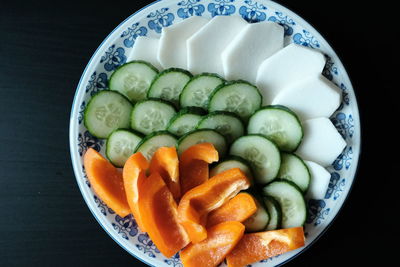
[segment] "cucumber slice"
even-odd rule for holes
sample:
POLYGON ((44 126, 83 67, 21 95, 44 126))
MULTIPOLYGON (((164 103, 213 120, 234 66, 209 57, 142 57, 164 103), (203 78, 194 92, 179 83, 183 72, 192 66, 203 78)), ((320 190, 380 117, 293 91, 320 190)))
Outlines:
POLYGON ((117 91, 126 96, 130 101, 135 102, 145 99, 148 90, 155 76, 157 75, 158 71, 154 66, 147 62, 139 60, 136 60, 122 65, 115 70, 111 76, 109 82, 109 89, 117 91))
POLYGON ((270 196, 277 200, 282 210, 282 228, 287 228, 303 226, 305 222, 307 213, 306 208, 306 203, 301 190, 297 185, 290 181, 282 179, 272 182, 263 188, 263 193, 268 196, 270 196))
POLYGON ((172 102, 174 105, 179 106, 179 97, 181 92, 184 87, 192 77, 191 73, 183 69, 177 68, 169 68, 159 73, 154 79, 147 94, 147 98, 158 98, 172 102))
POLYGON ((200 108, 207 109, 208 105, 208 100, 211 93, 216 87, 224 83, 224 79, 219 76, 215 74, 208 73, 204 73, 199 75, 194 76, 186 85, 182 91, 179 98, 180 106, 183 107, 195 106, 200 108))
POLYGON ((264 135, 275 142, 281 150, 291 152, 297 149, 300 144, 303 137, 303 128, 296 114, 289 109, 283 106, 276 105, 274 106, 267 106, 262 108, 252 115, 248 124, 248 133, 255 133, 264 135))
POLYGON ((112 132, 109 136, 106 143, 106 155, 109 160, 113 164, 117 167, 123 167, 126 161, 134 152, 137 146, 142 139, 142 135, 123 129, 119 129, 112 132))
POLYGON ((268 224, 265 230, 272 230, 279 229, 281 225, 282 221, 282 212, 279 203, 273 198, 269 196, 263 196, 264 203, 267 210, 270 216, 270 219, 268 224))
POLYGON ((253 174, 252 174, 250 166, 248 162, 242 158, 237 156, 231 156, 226 159, 218 163, 210 170, 210 177, 214 176, 220 173, 229 169, 236 168, 238 168, 244 172, 247 178, 251 180, 253 179, 253 174))
POLYGON ((84 113, 84 125, 92 135, 98 138, 107 138, 111 132, 119 128, 129 128, 129 119, 132 108, 132 104, 122 95, 115 91, 105 90, 106 91, 101 91, 92 97, 87 106, 84 113))
POLYGON ((278 177, 294 182, 302 191, 304 193, 306 192, 309 186, 311 178, 310 172, 307 166, 301 158, 294 154, 282 153, 281 156, 281 166, 278 175, 278 177))
POLYGON ((279 151, 276 145, 272 141, 261 135, 257 135, 253 134, 251 135, 243 136, 237 139, 232 145, 230 149, 230 154, 241 157, 249 162, 253 172, 256 183, 265 184, 271 181, 277 176, 280 166, 281 160, 279 151))
POLYGON ((168 124, 171 119, 176 113, 176 112, 173 106, 167 102, 153 99, 141 101, 135 104, 131 114, 131 128, 146 135, 151 133, 155 131, 166 130, 168 124))
POLYGON ((270 216, 265 206, 264 205, 262 198, 255 194, 252 194, 255 200, 257 207, 257 211, 249 218, 242 223, 246 226, 245 227, 247 232, 254 232, 263 231, 267 226, 270 220, 270 216))
POLYGON ((230 144, 239 137, 244 135, 244 131, 245 131, 243 123, 239 117, 235 113, 223 111, 216 111, 209 114, 202 119, 198 124, 197 129, 214 129, 225 137, 229 145, 230 144))
POLYGON ((219 157, 222 158, 225 156, 227 149, 227 144, 225 138, 219 133, 214 130, 210 129, 198 129, 200 130, 195 130, 188 133, 182 136, 178 141, 178 154, 182 154, 185 150, 194 145, 197 144, 206 142, 211 143, 214 145, 219 154, 219 157))
POLYGON ((142 139, 142 140, 137 146, 135 152, 141 152, 143 155, 147 160, 151 160, 152 157, 156 150, 161 147, 172 147, 176 146, 177 142, 177 140, 175 136, 166 131, 157 131, 159 132, 154 132, 151 134, 142 139))
POLYGON ((245 121, 257 110, 259 109, 262 103, 262 97, 258 89, 253 85, 247 82, 243 81, 234 81, 221 85, 215 89, 210 97, 208 108, 209 112, 216 111, 229 111, 235 113, 245 121))
POLYGON ((198 124, 198 122, 202 119, 202 115, 204 115, 205 111, 199 108, 193 107, 189 107, 182 109, 171 119, 167 128, 168 131, 175 135, 179 137, 195 129, 198 124))

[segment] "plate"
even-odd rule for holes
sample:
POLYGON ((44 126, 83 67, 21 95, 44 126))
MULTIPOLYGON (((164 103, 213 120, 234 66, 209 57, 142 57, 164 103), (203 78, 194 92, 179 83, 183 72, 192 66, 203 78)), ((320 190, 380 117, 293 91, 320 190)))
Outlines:
POLYGON ((319 238, 335 218, 349 193, 355 177, 360 150, 360 124, 358 108, 353 88, 345 69, 335 52, 323 37, 309 24, 293 12, 275 2, 263 0, 162 0, 153 3, 134 13, 114 29, 98 47, 85 69, 77 87, 72 107, 70 121, 70 152, 75 175, 81 192, 89 208, 99 223, 110 236, 123 248, 132 255, 151 266, 182 266, 178 255, 168 259, 161 254, 149 238, 147 234, 139 231, 136 223, 131 215, 123 218, 117 215, 110 209, 93 192, 84 170, 82 157, 86 150, 91 147, 104 154, 105 142, 92 136, 83 125, 83 113, 89 99, 100 90, 106 89, 108 79, 113 71, 120 65, 126 62, 128 56, 138 36, 159 37, 163 27, 167 27, 192 16, 200 16, 211 18, 218 15, 235 16, 240 16, 250 22, 267 21, 273 21, 282 25, 285 30, 285 44, 295 43, 314 48, 323 52, 328 58, 323 74, 341 88, 343 100, 338 110, 332 115, 331 120, 347 143, 347 147, 328 169, 331 174, 330 184, 324 199, 308 200, 308 215, 305 226, 306 246, 297 250, 251 265, 254 266, 274 266, 283 264, 302 252, 319 238))

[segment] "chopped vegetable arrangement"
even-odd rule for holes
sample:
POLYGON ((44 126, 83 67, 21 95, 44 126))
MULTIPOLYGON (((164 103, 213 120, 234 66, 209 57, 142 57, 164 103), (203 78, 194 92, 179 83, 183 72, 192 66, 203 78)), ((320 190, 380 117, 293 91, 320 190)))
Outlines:
POLYGON ((167 258, 179 253, 184 266, 216 266, 225 260, 229 267, 244 266, 305 246, 303 226, 307 215, 306 198, 323 198, 329 182, 329 174, 324 167, 332 163, 345 147, 346 143, 328 118, 340 104, 340 96, 335 85, 320 75, 326 59, 316 50, 293 44, 283 47, 283 26, 270 22, 249 24, 240 18, 232 16, 217 16, 209 21, 199 17, 193 17, 164 29, 160 40, 147 37, 138 38, 132 50, 131 60, 114 71, 109 81, 109 90, 101 91, 92 97, 84 112, 84 125, 93 136, 107 139, 105 157, 90 147, 84 156, 84 167, 94 192, 122 218, 132 213, 140 230, 147 233, 160 252, 167 258), (259 56, 252 62, 252 56, 259 56))

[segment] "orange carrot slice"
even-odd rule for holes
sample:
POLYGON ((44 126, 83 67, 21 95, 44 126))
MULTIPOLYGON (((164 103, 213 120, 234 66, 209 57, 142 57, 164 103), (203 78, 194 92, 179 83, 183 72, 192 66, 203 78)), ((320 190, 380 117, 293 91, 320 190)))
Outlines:
POLYGON ((205 227, 208 213, 218 208, 230 199, 237 195, 238 192, 249 187, 250 183, 244 173, 238 168, 234 168, 223 172, 211 178, 202 184, 188 191, 182 198, 179 204, 178 209, 179 221, 185 228, 192 242, 197 243, 203 240, 207 237, 207 231, 205 227))
POLYGON ((254 199, 250 194, 246 193, 239 193, 238 195, 231 199, 221 207, 213 211, 208 215, 207 224, 207 228, 225 221, 235 221, 242 222, 244 221, 255 213, 257 209, 257 206, 254 199))
POLYGON ((138 206, 141 191, 140 188, 146 178, 146 171, 149 167, 149 164, 146 158, 139 152, 130 156, 126 162, 123 168, 123 178, 126 195, 129 206, 138 226, 140 230, 144 232, 145 229, 141 221, 141 217, 138 206))
POLYGON ((123 183, 123 180, 121 172, 99 153, 90 147, 84 155, 84 164, 85 170, 92 188, 99 198, 106 203, 108 207, 112 209, 117 214, 122 217, 126 216, 131 213, 127 200, 123 183))
POLYGON ((150 173, 158 172, 161 176, 169 189, 176 200, 180 198, 180 194, 179 169, 179 162, 177 152, 175 147, 160 147, 154 154, 151 160, 150 165, 150 173))
POLYGON ((208 164, 218 161, 218 152, 215 148, 212 143, 201 143, 192 146, 183 152, 180 157, 180 161, 181 187, 181 191, 182 195, 191 189, 205 182, 209 177, 209 171, 208 164))
POLYGON ((232 222, 224 222, 211 227, 208 231, 208 238, 199 243, 188 245, 185 249, 180 252, 180 257, 184 266, 187 267, 214 266, 219 265, 240 240, 244 233, 245 228, 242 223, 230 221, 232 222))
POLYGON ((265 259, 282 254, 284 253, 304 246, 304 234, 303 227, 292 228, 247 234, 246 233, 234 249, 226 258, 228 267, 241 267, 265 259))
POLYGON ((143 225, 151 239, 156 246, 164 256, 169 257, 173 256, 190 242, 187 234, 182 226, 178 222, 178 218, 177 205, 171 193, 162 178, 158 173, 153 173, 146 179, 144 181, 141 187, 139 188, 140 192, 139 209, 143 225))

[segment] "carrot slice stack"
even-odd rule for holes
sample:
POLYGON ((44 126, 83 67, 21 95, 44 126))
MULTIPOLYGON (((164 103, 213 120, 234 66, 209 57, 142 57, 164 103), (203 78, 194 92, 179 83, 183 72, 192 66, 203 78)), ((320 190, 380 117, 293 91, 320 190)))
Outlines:
POLYGON ((116 168, 106 159, 102 155, 90 147, 84 155, 84 167, 90 183, 94 191, 103 202, 117 214, 122 217, 124 217, 131 213, 126 196, 123 182, 122 173, 116 168))
POLYGON ((208 215, 207 224, 207 228, 222 222, 231 221, 235 221, 242 222, 254 214, 257 210, 257 206, 254 199, 250 194, 246 193, 239 193, 238 195, 231 199, 221 207, 213 211, 208 215))
POLYGON ((170 191, 161 177, 158 173, 153 173, 145 180, 140 188, 140 192, 139 209, 141 218, 143 225, 151 239, 156 246, 164 256, 169 257, 173 256, 190 242, 187 234, 182 226, 178 222, 178 218, 177 205, 170 191))
POLYGON ((292 228, 247 234, 246 233, 234 249, 226 258, 228 267, 242 267, 252 263, 278 255, 298 248, 304 246, 304 234, 303 227, 292 228))
POLYGON ((181 186, 181 193, 183 194, 195 187, 203 183, 208 180, 209 176, 209 171, 208 164, 218 161, 218 153, 214 146, 210 143, 202 143, 192 146, 183 152, 180 158, 180 162, 181 186))
POLYGON ((215 266, 219 265, 223 261, 226 256, 235 246, 243 236, 245 228, 242 223, 230 221, 232 222, 224 222, 211 227, 208 231, 208 238, 199 243, 189 245, 179 253, 183 264, 186 267, 215 266))
POLYGON ((150 165, 150 173, 158 172, 161 176, 176 200, 180 199, 181 192, 179 178, 179 161, 176 149, 175 147, 160 147, 154 154, 151 160, 150 165))
POLYGON ((123 177, 126 196, 129 206, 138 226, 141 231, 145 231, 146 230, 142 224, 141 217, 138 206, 139 200, 141 196, 139 195, 143 190, 140 189, 143 183, 146 178, 146 171, 149 167, 149 164, 146 158, 139 152, 129 157, 124 166, 123 171, 123 177))
POLYGON ((237 195, 239 191, 249 188, 250 183, 243 172, 238 168, 234 168, 223 172, 211 178, 205 182, 187 192, 182 198, 179 204, 178 209, 179 221, 185 228, 192 242, 197 243, 203 240, 207 237, 207 231, 205 227, 208 213, 218 208, 230 199, 237 195))

